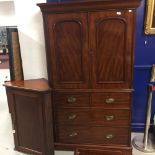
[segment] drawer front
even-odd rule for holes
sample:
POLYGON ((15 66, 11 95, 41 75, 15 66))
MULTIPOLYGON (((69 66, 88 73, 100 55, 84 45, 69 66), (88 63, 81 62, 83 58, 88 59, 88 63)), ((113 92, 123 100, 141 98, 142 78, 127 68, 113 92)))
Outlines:
POLYGON ((57 126, 57 130, 56 141, 62 143, 72 143, 79 144, 83 143, 88 144, 102 144, 107 145, 105 144, 112 145, 116 144, 119 145, 129 145, 130 139, 129 133, 129 129, 127 128, 119 128, 97 127, 88 126, 90 127, 69 126, 57 126))
POLYGON ((131 147, 130 149, 125 147, 118 148, 112 147, 114 146, 109 147, 103 146, 105 147, 101 147, 103 148, 101 149, 94 147, 89 146, 89 148, 77 148, 75 152, 75 155, 132 155, 132 151, 131 147))
POLYGON ((60 108, 69 107, 88 107, 90 102, 90 98, 88 93, 54 93, 53 98, 54 104, 55 106, 60 108))
POLYGON ((121 126, 129 126, 130 124, 130 111, 128 110, 112 110, 94 109, 81 109, 83 110, 75 109, 76 110, 70 109, 67 109, 63 110, 55 111, 55 116, 57 124, 61 124, 66 125, 64 124, 73 125, 87 125, 85 124, 94 125, 98 125, 121 126))
POLYGON ((92 106, 101 106, 105 108, 130 108, 131 100, 131 93, 93 93, 92 96, 92 106))

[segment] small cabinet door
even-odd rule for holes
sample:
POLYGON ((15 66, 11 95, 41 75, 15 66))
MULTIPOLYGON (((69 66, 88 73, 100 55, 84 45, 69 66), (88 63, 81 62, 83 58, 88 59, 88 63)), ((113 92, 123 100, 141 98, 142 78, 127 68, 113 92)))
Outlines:
POLYGON ((7 89, 7 94, 9 94, 8 99, 8 104, 11 105, 11 114, 13 126, 14 134, 15 145, 15 149, 21 152, 38 155, 54 155, 54 151, 53 146, 54 148, 52 126, 49 122, 52 123, 51 100, 50 102, 51 96, 50 94, 43 94, 25 91, 26 90, 13 90, 7 89))
POLYGON ((117 89, 118 88, 124 89, 125 88, 131 88, 132 75, 133 59, 133 33, 134 15, 134 11, 132 10, 128 10, 124 11, 107 11, 92 13, 89 14, 89 24, 90 48, 92 59, 92 78, 93 88, 117 89))
POLYGON ((89 75, 88 52, 88 37, 87 14, 85 13, 67 13, 63 14, 50 14, 44 17, 46 22, 45 21, 46 38, 48 38, 47 43, 47 53, 48 67, 49 79, 51 86, 52 84, 54 88, 88 88, 89 79, 89 75))

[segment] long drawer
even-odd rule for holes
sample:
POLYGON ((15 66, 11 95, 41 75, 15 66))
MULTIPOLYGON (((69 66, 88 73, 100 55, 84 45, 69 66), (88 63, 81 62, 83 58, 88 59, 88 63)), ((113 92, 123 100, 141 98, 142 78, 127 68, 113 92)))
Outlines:
POLYGON ((124 92, 124 93, 117 92, 113 93, 109 92, 111 93, 93 93, 92 96, 92 106, 97 106, 107 108, 130 108, 131 100, 131 93, 124 92))
POLYGON ((56 141, 56 142, 61 143, 82 144, 80 143, 87 144, 102 144, 107 145, 105 144, 111 145, 115 145, 113 144, 120 145, 129 145, 130 141, 130 139, 129 128, 120 128, 102 127, 98 126, 100 127, 94 126, 96 127, 90 126, 85 127, 79 126, 57 126, 56 141))
POLYGON ((130 109, 131 99, 131 93, 126 92, 122 93, 118 92, 102 93, 69 93, 55 92, 53 95, 53 102, 56 108, 68 108, 85 107, 100 107, 108 109, 106 108, 112 109, 110 108, 117 109, 122 108, 130 109))
POLYGON ((62 109, 54 112, 55 114, 55 119, 57 124, 61 124, 76 125, 98 125, 121 126, 129 126, 130 124, 130 111, 128 110, 109 110, 99 109, 94 108, 92 109, 86 108, 88 109, 81 109, 83 110, 75 109, 62 109))

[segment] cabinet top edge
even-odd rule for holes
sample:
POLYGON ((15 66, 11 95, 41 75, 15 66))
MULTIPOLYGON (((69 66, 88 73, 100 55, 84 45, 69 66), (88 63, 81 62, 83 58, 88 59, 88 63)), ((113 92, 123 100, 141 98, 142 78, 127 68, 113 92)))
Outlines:
POLYGON ((3 86, 7 87, 7 88, 24 90, 31 91, 42 92, 46 92, 51 91, 51 89, 48 84, 48 81, 45 79, 31 79, 31 80, 15 81, 8 81, 3 84, 3 86))
POLYGON ((62 12, 73 11, 89 11, 107 9, 124 9, 126 8, 133 9, 137 8, 140 4, 141 0, 107 0, 79 0, 71 1, 67 0, 67 1, 60 2, 56 2, 40 3, 37 4, 40 8, 42 12, 59 12, 64 11, 62 12))

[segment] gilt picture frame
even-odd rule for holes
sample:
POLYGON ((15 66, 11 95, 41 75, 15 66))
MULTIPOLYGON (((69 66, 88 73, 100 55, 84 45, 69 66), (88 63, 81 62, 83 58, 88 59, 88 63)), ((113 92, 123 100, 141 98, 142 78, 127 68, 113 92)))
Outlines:
POLYGON ((155 0, 146 0, 146 4, 147 2, 146 6, 146 10, 145 23, 145 30, 144 31, 146 35, 155 35, 155 0))

